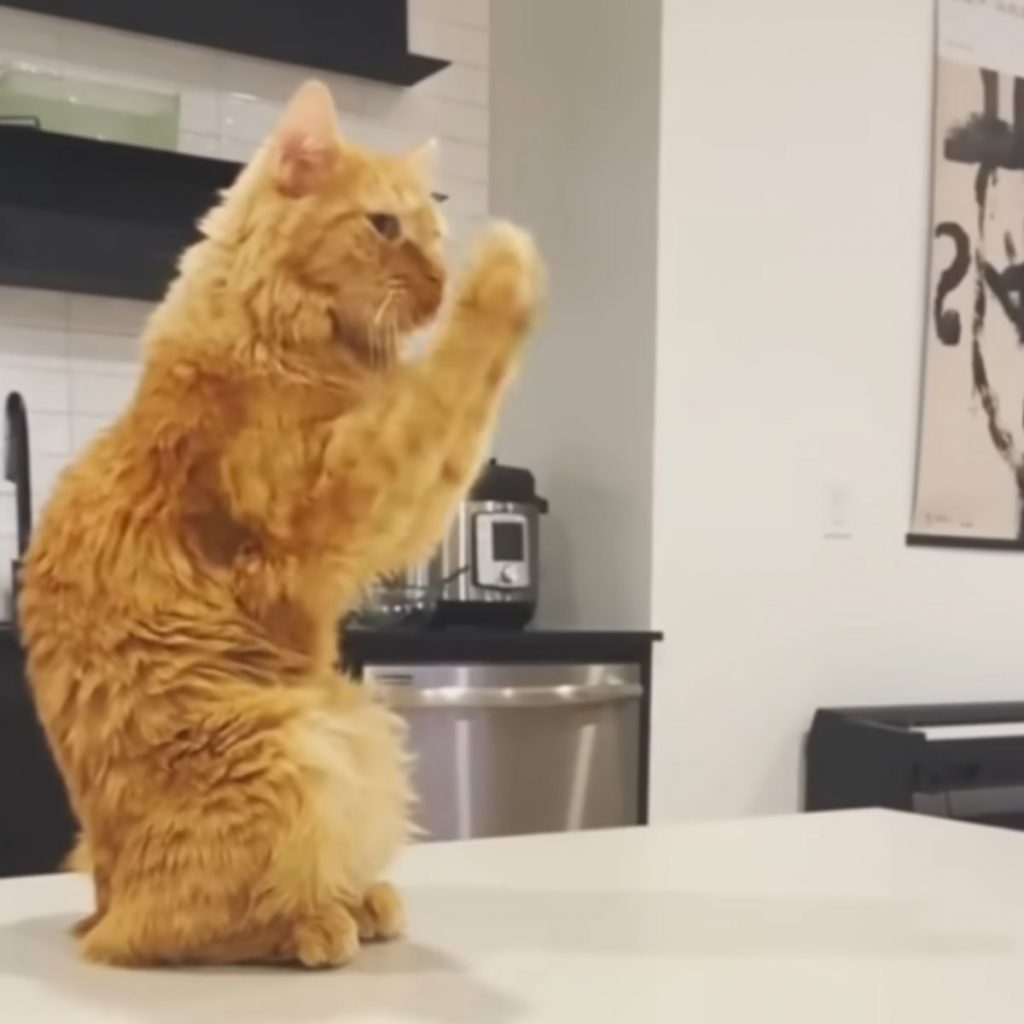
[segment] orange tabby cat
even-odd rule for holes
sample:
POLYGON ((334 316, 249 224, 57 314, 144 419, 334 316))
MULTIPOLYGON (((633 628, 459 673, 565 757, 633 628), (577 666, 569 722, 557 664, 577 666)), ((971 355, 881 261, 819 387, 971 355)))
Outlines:
POLYGON ((116 964, 295 960, 309 966, 345 963, 363 940, 394 937, 403 927, 401 903, 379 876, 407 835, 409 800, 400 726, 394 717, 335 671, 338 620, 372 577, 427 555, 475 472, 497 405, 539 301, 539 262, 528 236, 505 224, 488 229, 426 357, 408 366, 397 361, 399 343, 436 314, 444 291, 440 218, 429 195, 422 152, 402 158, 373 155, 338 137, 329 91, 311 82, 295 96, 278 129, 203 224, 203 239, 182 258, 180 275, 146 328, 146 365, 136 396, 120 418, 62 477, 30 548, 19 610, 36 704, 83 830, 96 892, 96 912, 76 927, 86 957, 116 964))

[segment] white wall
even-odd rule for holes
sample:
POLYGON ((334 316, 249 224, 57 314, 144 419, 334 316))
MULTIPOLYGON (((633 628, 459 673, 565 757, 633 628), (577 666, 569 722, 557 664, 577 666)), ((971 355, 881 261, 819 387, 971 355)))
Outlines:
POLYGON ((551 297, 545 321, 501 421, 495 450, 502 460, 533 468, 552 511, 542 523, 542 589, 539 619, 543 624, 585 627, 647 627, 649 615, 656 251, 660 0, 498 0, 492 12, 492 92, 491 199, 494 212, 522 222, 535 231, 551 273, 551 297))
MULTIPOLYGON (((437 135, 441 143, 441 188, 450 195, 446 210, 456 245, 484 219, 488 206, 489 74, 489 0, 410 0, 410 46, 414 51, 452 60, 450 67, 409 90, 29 13, 0 6, 0 61, 28 62, 39 68, 181 94, 179 150, 245 161, 273 125, 283 103, 301 81, 312 74, 327 81, 336 96, 345 133, 369 145, 398 150, 437 135)), ((138 373, 137 336, 149 308, 145 303, 0 287, 0 400, 13 388, 23 392, 29 409, 36 508, 43 503, 59 470, 127 401, 138 373)), ((0 619, 4 618, 9 597, 8 565, 15 551, 13 487, 0 481, 0 619)))
POLYGON ((664 0, 653 619, 669 635, 659 663, 654 714, 654 814, 662 818, 792 811, 798 804, 801 741, 814 707, 828 704, 1020 698, 1024 692, 1024 560, 1013 555, 906 549, 914 470, 924 302, 933 27, 932 0, 867 0, 843 5, 810 0, 664 0), (822 539, 823 491, 832 477, 846 481, 852 495, 853 535, 847 542, 822 539))

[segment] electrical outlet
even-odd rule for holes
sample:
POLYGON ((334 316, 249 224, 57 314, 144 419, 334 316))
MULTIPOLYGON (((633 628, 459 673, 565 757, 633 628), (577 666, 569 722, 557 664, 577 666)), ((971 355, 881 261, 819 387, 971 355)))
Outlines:
POLYGON ((853 530, 853 505, 851 489, 848 482, 841 479, 835 478, 826 481, 824 489, 823 536, 827 539, 843 540, 851 538, 853 530))

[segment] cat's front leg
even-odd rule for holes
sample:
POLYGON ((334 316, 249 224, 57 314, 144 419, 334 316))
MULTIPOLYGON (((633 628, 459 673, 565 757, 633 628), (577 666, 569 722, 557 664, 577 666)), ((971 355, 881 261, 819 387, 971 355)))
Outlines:
POLYGON ((543 277, 540 259, 529 235, 511 225, 497 224, 487 231, 458 289, 452 308, 427 358, 404 375, 400 384, 382 400, 341 418, 332 429, 316 494, 318 507, 329 510, 335 527, 333 547, 340 545, 366 577, 409 563, 428 553, 440 537, 454 507, 473 478, 501 396, 539 307, 543 277))
POLYGON ((452 405, 448 429, 435 454, 436 469, 415 501, 389 501, 382 508, 389 532, 377 551, 376 573, 407 567, 429 554, 442 537, 455 508, 475 478, 507 386, 516 369, 523 345, 535 321, 542 297, 544 275, 540 258, 529 236, 506 224, 497 224, 485 236, 460 287, 452 312, 436 339, 436 351, 443 360, 445 352, 472 345, 479 361, 452 405))

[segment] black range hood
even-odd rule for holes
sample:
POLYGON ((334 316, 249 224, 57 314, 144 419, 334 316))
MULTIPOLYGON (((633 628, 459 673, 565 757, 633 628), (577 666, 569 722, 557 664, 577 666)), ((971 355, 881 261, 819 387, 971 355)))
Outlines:
POLYGON ((446 67, 448 62, 408 53, 408 0, 234 0, 102 0, 7 0, 6 6, 170 39, 405 86, 411 85, 446 67))
POLYGON ((0 126, 0 284, 149 300, 162 298, 181 251, 197 238, 196 222, 214 202, 218 191, 232 184, 241 166, 229 161, 45 132, 29 128, 0 126))

